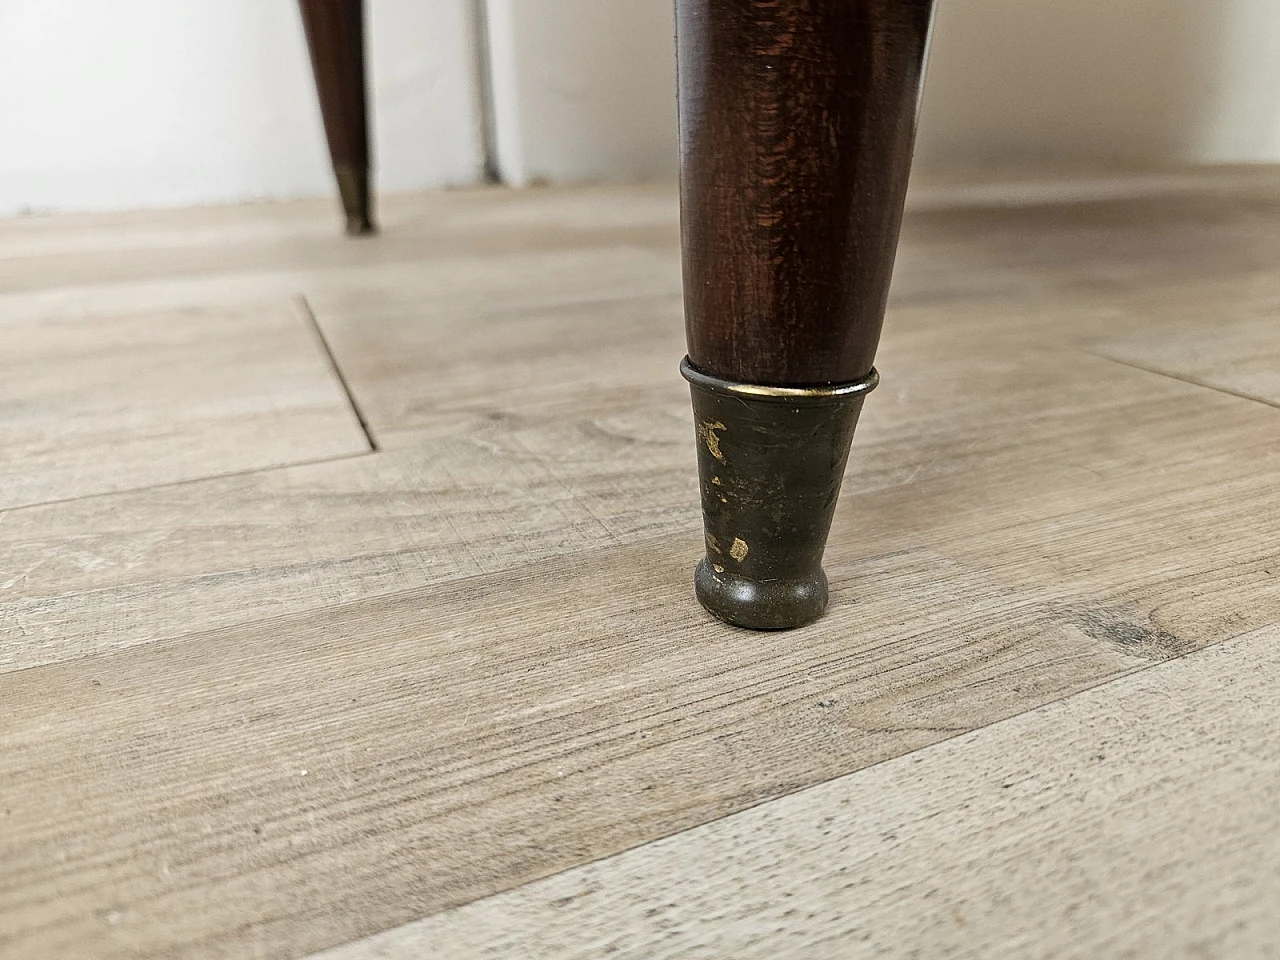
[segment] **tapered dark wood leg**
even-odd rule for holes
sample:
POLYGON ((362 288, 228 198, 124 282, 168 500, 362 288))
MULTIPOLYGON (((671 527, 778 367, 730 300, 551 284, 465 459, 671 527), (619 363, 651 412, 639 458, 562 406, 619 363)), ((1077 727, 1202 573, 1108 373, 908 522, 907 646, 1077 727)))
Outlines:
POLYGON ((305 30, 330 153, 345 215, 347 232, 355 236, 374 232, 371 207, 368 132, 364 54, 363 0, 298 0, 305 30))
POLYGON ((688 355, 683 368, 693 394, 707 552, 694 577, 698 597, 713 614, 741 626, 784 629, 813 621, 826 609, 827 584, 821 560, 854 429, 865 396, 877 383, 873 364, 888 292, 910 164, 932 0, 677 0, 682 217, 688 355))

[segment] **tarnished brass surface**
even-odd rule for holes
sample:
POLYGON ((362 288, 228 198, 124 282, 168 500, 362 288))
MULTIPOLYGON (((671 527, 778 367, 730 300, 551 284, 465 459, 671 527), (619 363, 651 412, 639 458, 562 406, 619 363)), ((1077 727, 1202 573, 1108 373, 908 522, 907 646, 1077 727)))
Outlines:
POLYGON ((819 618, 827 608, 828 588, 821 562, 851 443, 864 398, 879 382, 875 369, 855 382, 819 387, 772 387, 726 381, 700 372, 685 357, 680 370, 691 385, 707 553, 694 572, 697 598, 710 613, 734 625, 757 629, 783 629, 801 626, 819 618))
POLYGON ((353 236, 367 235, 377 232, 371 217, 370 185, 368 169, 350 164, 335 164, 334 169, 346 220, 346 234, 353 236))

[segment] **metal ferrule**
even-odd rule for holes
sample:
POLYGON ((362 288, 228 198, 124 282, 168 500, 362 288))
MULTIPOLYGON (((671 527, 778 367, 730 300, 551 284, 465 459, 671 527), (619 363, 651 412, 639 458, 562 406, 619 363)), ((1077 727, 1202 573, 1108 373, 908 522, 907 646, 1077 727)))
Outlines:
POLYGON ((376 229, 371 218, 370 184, 368 168, 354 164, 338 163, 333 166, 346 221, 346 233, 351 236, 361 236, 375 233, 376 229))
POLYGON ((757 629, 787 629, 813 622, 825 612, 829 591, 821 562, 854 431, 865 397, 880 381, 875 369, 856 382, 817 387, 774 387, 728 381, 697 371, 685 357, 680 371, 691 386, 707 553, 694 572, 697 598, 710 613, 734 625, 757 629))

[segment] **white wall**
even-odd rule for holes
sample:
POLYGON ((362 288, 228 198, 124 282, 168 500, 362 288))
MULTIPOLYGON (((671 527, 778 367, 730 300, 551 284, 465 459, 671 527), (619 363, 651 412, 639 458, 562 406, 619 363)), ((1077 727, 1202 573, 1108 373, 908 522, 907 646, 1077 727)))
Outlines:
POLYGON ((497 166, 503 181, 518 186, 540 181, 623 180, 673 176, 676 170, 673 0, 486 0, 497 166))
MULTIPOLYGON (((0 0, 0 215, 26 209, 119 208, 331 193, 333 188, 295 0, 0 0)), ((1280 161, 1280 3, 1275 0, 941 0, 916 164, 923 170, 989 167, 1280 161)), ((368 0, 377 184, 391 190, 475 182, 483 169, 474 10, 482 6, 489 33, 495 155, 504 179, 516 185, 542 181, 622 180, 671 176, 676 163, 672 0, 368 0)))
POLYGON ((1280 161, 1280 2, 1264 0, 940 0, 919 136, 917 165, 926 169, 985 166, 1086 165, 1140 165, 1210 162, 1280 161))
MULTIPOLYGON (((1189 162, 1259 162, 1280 160, 1280 1, 1262 0, 940 0, 917 155, 917 168, 928 170, 982 167, 1153 165, 1189 162)), ((500 168, 511 181, 612 179, 671 173, 676 160, 671 0, 488 0, 495 67, 500 168)))
MULTIPOLYGON (((304 38, 294 0, 0 0, 0 215, 24 210, 118 208, 330 193, 333 187, 304 38)), ((368 30, 372 58, 374 143, 378 185, 386 190, 474 182, 482 168, 471 0, 370 0, 368 30)))

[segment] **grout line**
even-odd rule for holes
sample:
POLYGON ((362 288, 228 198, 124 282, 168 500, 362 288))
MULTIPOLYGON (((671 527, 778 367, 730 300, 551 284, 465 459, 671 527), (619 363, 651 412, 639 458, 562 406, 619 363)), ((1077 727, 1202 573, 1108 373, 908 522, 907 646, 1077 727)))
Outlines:
POLYGON ((367 419, 323 332, 305 295, 298 295, 297 302, 303 315, 325 356, 330 369, 339 382, 350 407, 369 446, 371 452, 377 452, 380 448, 372 432, 367 419))
POLYGON ((1231 389, 1199 380, 1186 375, 1178 374, 1120 359, 1104 354, 1086 350, 1088 355, 1132 369, 1167 378, 1193 386, 1232 396, 1241 399, 1280 409, 1280 402, 1267 398, 1231 389))
POLYGON ((368 457, 377 450, 368 450, 354 453, 262 465, 262 466, 205 475, 160 483, 114 489, 88 494, 27 503, 22 503, 0 508, 0 516, 10 513, 115 496, 120 496, 167 489, 205 482, 251 476, 296 467, 303 467, 340 462, 368 457))
POLYGON ((339 382, 349 405, 368 444, 369 450, 354 453, 262 465, 239 470, 209 474, 166 482, 114 489, 88 494, 0 507, 0 515, 18 511, 53 506, 105 497, 132 494, 145 491, 160 490, 208 481, 250 476, 283 469, 333 463, 359 458, 381 451, 322 331, 305 297, 300 295, 296 299, 306 325, 316 339, 328 365, 339 382))

